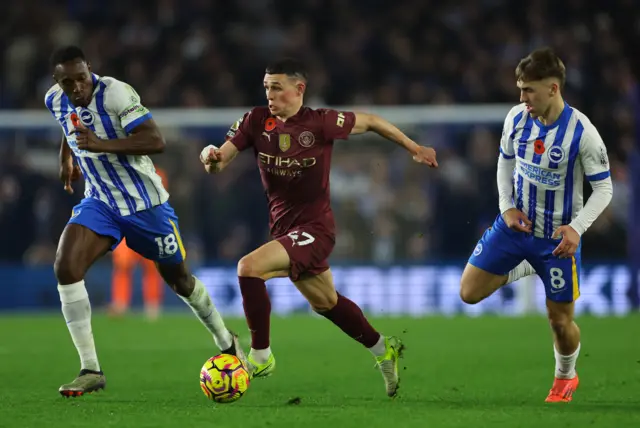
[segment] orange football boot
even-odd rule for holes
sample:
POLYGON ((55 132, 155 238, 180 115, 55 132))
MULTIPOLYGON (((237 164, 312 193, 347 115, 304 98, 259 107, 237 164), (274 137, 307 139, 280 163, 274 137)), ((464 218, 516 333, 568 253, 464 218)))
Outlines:
POLYGON ((546 402, 568 402, 572 401, 573 394, 578 387, 579 383, 579 379, 577 375, 571 379, 563 379, 555 378, 553 385, 545 401, 546 402))

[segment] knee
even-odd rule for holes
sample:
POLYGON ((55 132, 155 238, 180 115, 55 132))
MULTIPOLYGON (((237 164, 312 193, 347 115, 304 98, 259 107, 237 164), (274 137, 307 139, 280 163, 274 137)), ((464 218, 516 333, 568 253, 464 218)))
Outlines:
POLYGON ((476 304, 482 301, 491 295, 505 283, 505 277, 490 273, 468 264, 463 273, 460 282, 460 297, 462 301, 468 304, 476 304))
POLYGON ((261 271, 256 260, 255 256, 251 255, 244 255, 239 261, 237 267, 237 275, 240 277, 249 277, 262 278, 264 272, 261 271))
POLYGON ((460 297, 463 302, 467 304, 476 304, 483 300, 483 297, 477 292, 478 288, 474 286, 472 282, 468 281, 463 278, 460 284, 460 297))
POLYGON ((338 301, 338 296, 335 292, 332 294, 314 296, 308 300, 310 305, 315 312, 320 314, 331 310, 337 305, 338 301))
POLYGON ((54 263, 54 273, 59 284, 72 284, 83 280, 86 270, 82 262, 78 261, 73 257, 69 257, 58 255, 54 263))
POLYGON ((556 335, 561 337, 564 336, 569 329, 573 322, 572 318, 563 314, 561 315, 554 315, 549 317, 549 323, 551 328, 556 335))

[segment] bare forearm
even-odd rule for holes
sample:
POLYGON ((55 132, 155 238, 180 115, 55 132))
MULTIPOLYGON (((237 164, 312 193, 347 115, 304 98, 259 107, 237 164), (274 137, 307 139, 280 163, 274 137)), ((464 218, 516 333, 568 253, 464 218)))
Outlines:
POLYGON ((59 153, 59 160, 61 164, 68 160, 71 156, 71 150, 66 141, 66 138, 63 137, 62 139, 60 148, 59 153))
POLYGON ((140 133, 138 134, 133 134, 126 138, 107 140, 103 140, 100 147, 103 152, 108 153, 130 155, 148 155, 162 153, 165 147, 165 142, 161 135, 157 134, 140 133))
POLYGON ((414 142, 395 126, 386 120, 376 115, 371 115, 370 119, 369 130, 401 146, 413 154, 417 153, 419 149, 419 145, 414 142))

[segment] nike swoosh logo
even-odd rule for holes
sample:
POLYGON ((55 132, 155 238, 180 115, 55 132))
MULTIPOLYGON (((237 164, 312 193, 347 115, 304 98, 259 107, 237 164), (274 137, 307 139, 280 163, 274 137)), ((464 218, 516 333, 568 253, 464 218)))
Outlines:
POLYGON ((273 364, 273 362, 271 363, 265 367, 258 371, 256 371, 252 374, 255 376, 256 376, 264 372, 270 368, 273 364))

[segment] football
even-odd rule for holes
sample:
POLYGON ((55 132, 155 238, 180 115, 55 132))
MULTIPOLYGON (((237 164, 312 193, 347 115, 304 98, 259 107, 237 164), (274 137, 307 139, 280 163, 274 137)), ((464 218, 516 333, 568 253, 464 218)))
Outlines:
POLYGON ((211 400, 218 403, 229 403, 237 401, 247 391, 250 381, 250 376, 240 360, 236 356, 228 354, 220 354, 207 360, 203 366, 200 373, 200 386, 205 395, 211 400))

